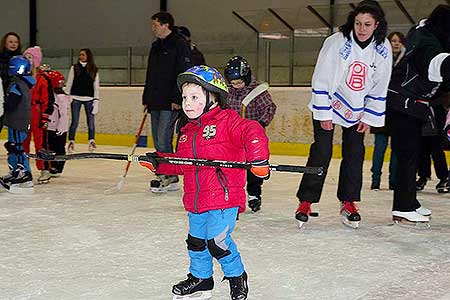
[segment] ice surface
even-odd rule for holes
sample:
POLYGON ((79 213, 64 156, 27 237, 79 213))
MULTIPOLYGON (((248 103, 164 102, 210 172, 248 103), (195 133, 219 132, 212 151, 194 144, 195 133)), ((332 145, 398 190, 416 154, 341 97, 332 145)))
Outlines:
MULTIPOLYGON (((0 192, 0 299, 171 299, 171 285, 185 278, 188 271, 188 259, 185 241, 187 234, 187 217, 181 203, 181 191, 158 196, 149 192, 149 181, 153 176, 136 164, 131 167, 122 191, 113 195, 104 195, 104 191, 117 183, 125 168, 125 162, 100 160, 69 161, 62 177, 52 179, 48 185, 35 185, 35 195, 21 196, 0 192)), ((391 225, 392 192, 387 189, 387 165, 380 192, 370 191, 370 162, 365 162, 363 197, 360 207, 362 218, 361 228, 354 230, 345 227, 340 223, 339 207, 336 194, 339 160, 333 160, 320 203, 312 207, 321 213, 318 218, 311 218, 302 232, 297 229, 294 213, 297 206, 296 192, 301 175, 275 172, 263 188, 263 206, 260 212, 242 214, 233 235, 240 251, 249 276, 250 299, 450 299, 450 195, 436 193, 433 187, 438 181, 432 180, 418 196, 423 205, 433 210, 432 226, 429 230, 404 228, 391 225)), ((229 299, 229 284, 221 281, 223 275, 219 265, 215 264, 215 280, 214 299, 229 299)), ((306 157, 273 156, 270 162, 305 165, 306 157)), ((128 153, 129 148, 98 145, 98 152, 128 153)), ((0 150, 2 173, 7 172, 5 151, 0 150)), ((77 150, 85 146, 77 144, 77 150)))

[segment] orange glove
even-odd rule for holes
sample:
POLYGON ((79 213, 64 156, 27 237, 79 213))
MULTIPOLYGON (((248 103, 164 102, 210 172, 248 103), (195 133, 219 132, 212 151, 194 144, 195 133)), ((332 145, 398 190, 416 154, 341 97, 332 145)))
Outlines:
POLYGON ((252 165, 250 171, 257 177, 261 178, 265 180, 269 179, 270 175, 270 171, 269 164, 268 160, 257 160, 251 162, 252 165))
POLYGON ((155 173, 159 165, 156 159, 157 158, 160 156, 155 152, 149 152, 147 153, 146 154, 146 158, 144 161, 140 161, 139 164, 144 167, 155 173))

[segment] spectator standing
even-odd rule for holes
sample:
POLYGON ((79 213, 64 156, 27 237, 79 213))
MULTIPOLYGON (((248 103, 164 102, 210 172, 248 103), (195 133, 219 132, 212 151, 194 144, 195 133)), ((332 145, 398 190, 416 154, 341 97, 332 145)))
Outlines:
MULTIPOLYGON (((189 45, 184 38, 174 31, 174 20, 171 14, 167 12, 159 12, 152 16, 152 32, 157 39, 152 44, 148 60, 146 79, 143 95, 142 102, 145 107, 151 116, 151 120, 152 136, 155 149, 160 152, 169 153, 173 153, 173 143, 174 127, 180 111, 182 100, 180 92, 177 87, 176 81, 178 75, 188 69, 192 65, 191 58, 191 51, 189 45)), ((157 178, 151 181, 151 191, 157 193, 164 193, 168 191, 179 189, 178 182, 178 176, 157 174, 157 178)))
POLYGON ((95 63, 93 54, 91 50, 87 48, 79 50, 79 61, 74 65, 71 68, 67 79, 65 91, 73 97, 73 100, 71 104, 71 122, 69 130, 69 142, 67 148, 68 153, 74 153, 75 137, 79 121, 81 107, 84 106, 86 116, 88 131, 88 150, 91 152, 97 148, 95 141, 95 116, 98 112, 99 108, 99 99, 100 79, 98 69, 95 63))

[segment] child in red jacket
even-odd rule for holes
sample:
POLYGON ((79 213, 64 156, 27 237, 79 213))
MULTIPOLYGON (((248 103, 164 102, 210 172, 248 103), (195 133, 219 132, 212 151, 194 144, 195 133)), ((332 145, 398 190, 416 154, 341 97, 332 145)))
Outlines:
POLYGON ((246 198, 245 190, 246 174, 245 169, 237 169, 201 166, 158 164, 155 156, 192 158, 231 161, 248 161, 253 164, 252 171, 257 176, 267 179, 269 175, 269 160, 268 139, 262 127, 255 121, 241 118, 235 111, 221 109, 229 91, 222 76, 216 69, 206 66, 196 66, 179 75, 177 82, 183 97, 183 110, 190 122, 181 129, 177 153, 147 153, 150 162, 140 163, 158 174, 171 174, 184 175, 184 191, 183 202, 189 218, 189 233, 186 241, 190 258, 190 272, 187 279, 173 286, 174 299, 188 299, 194 295, 199 296, 195 299, 210 299, 213 286, 213 258, 216 258, 221 265, 225 278, 229 280, 231 299, 246 299, 248 294, 247 277, 241 258, 231 234, 235 225, 237 214, 245 210, 246 198))

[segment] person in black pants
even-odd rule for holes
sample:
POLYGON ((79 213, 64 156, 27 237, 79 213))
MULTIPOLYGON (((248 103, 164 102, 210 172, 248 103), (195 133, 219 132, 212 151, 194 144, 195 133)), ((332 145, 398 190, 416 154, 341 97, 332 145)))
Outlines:
MULTIPOLYGON (((433 107, 433 114, 435 118, 436 130, 429 132, 427 136, 422 136, 421 143, 421 149, 419 157, 418 175, 419 177, 415 184, 418 191, 423 190, 429 178, 431 178, 431 158, 433 159, 435 172, 439 181, 436 187, 438 193, 449 193, 448 167, 444 151, 444 138, 442 128, 444 128, 446 112, 443 106, 440 102, 441 98, 435 99, 438 103, 433 107)), ((446 98, 447 94, 442 97, 446 98)))
POLYGON ((407 37, 405 57, 393 70, 387 100, 387 112, 390 116, 390 125, 393 149, 396 153, 398 158, 398 164, 396 180, 396 185, 394 191, 392 215, 394 222, 428 223, 432 211, 422 206, 416 198, 416 188, 415 184, 417 167, 419 162, 420 144, 423 128, 433 127, 432 123, 434 119, 430 107, 430 102, 438 89, 441 85, 446 86, 450 83, 450 46, 448 42, 450 37, 450 5, 438 5, 427 19, 422 21, 411 29, 407 37))

